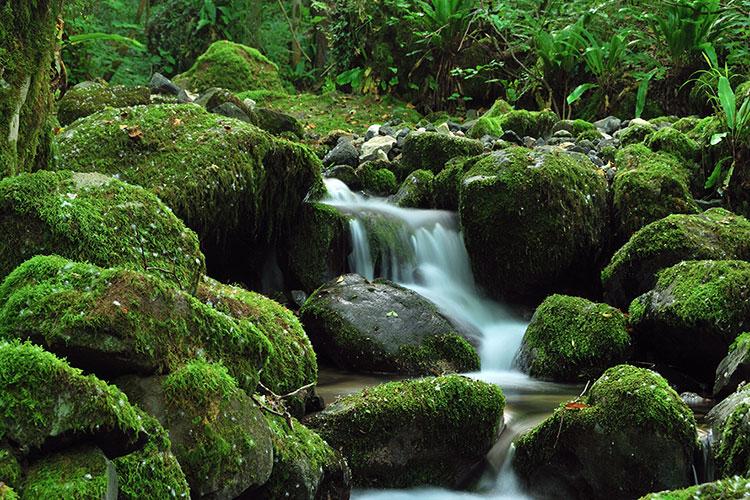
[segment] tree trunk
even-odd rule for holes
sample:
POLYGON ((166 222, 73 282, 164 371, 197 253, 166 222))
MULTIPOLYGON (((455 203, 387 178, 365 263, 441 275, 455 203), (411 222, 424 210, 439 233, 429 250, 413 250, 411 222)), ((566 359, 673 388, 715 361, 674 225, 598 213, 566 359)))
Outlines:
POLYGON ((52 65, 56 41, 56 22, 62 8, 63 0, 0 0, 0 178, 29 170, 38 163, 38 155, 44 155, 49 151, 50 129, 47 121, 52 108, 53 98, 50 88, 52 65))

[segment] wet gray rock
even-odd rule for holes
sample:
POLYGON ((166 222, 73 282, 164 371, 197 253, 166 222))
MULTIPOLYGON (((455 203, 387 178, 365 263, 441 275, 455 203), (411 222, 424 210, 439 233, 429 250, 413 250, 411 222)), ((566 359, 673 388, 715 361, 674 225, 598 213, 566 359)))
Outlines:
POLYGON ((750 381, 750 333, 746 333, 739 336, 730 347, 728 354, 719 364, 716 370, 715 381, 713 391, 714 396, 719 399, 724 398, 736 390, 739 385, 744 382, 750 381))
POLYGON ((613 116, 610 116, 593 123, 599 129, 605 133, 611 135, 613 134, 623 126, 623 122, 618 118, 613 116))
POLYGON ((157 72, 158 73, 154 73, 149 83, 149 88, 152 94, 161 94, 178 96, 182 89, 163 75, 157 72))
POLYGON ((335 165, 348 165, 356 168, 359 164, 359 152, 348 138, 343 137, 339 139, 337 144, 323 159, 323 165, 327 167, 335 165))

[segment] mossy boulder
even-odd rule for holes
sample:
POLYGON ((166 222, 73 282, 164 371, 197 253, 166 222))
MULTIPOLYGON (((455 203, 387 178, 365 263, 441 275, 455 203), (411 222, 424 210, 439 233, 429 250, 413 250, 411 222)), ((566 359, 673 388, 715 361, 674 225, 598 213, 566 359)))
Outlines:
POLYGON ((684 489, 651 493, 641 498, 641 500, 717 500, 738 499, 750 496, 750 479, 738 476, 735 476, 730 478, 707 483, 704 483, 684 489))
POLYGON ((499 117, 497 125, 505 131, 512 131, 522 138, 528 136, 536 138, 544 137, 548 136, 559 119, 555 113, 549 110, 541 111, 512 110, 499 117))
POLYGON ((463 156, 474 156, 482 153, 484 148, 480 141, 432 132, 410 134, 403 144, 402 158, 400 163, 402 171, 407 175, 413 171, 422 169, 431 171, 435 174, 439 173, 451 159, 463 156))
POLYGON ((284 88, 277 66, 256 49, 241 44, 228 41, 217 41, 210 45, 206 52, 199 57, 191 68, 174 78, 174 83, 182 87, 197 91, 203 91, 212 87, 220 87, 235 92, 241 92, 251 90, 262 90, 283 92, 284 88))
POLYGON ((196 360, 188 363, 168 375, 147 378, 127 377, 119 379, 117 383, 138 405, 156 417, 169 432, 173 450, 190 485, 191 495, 196 498, 232 499, 249 489, 264 484, 270 476, 273 463, 273 452, 270 430, 260 410, 251 399, 239 386, 223 365, 196 360))
POLYGON ((479 369, 479 358, 474 348, 434 306, 415 292, 384 280, 369 281, 361 276, 350 274, 331 281, 320 288, 308 299, 300 311, 303 324, 317 352, 340 367, 369 372, 393 372, 415 374, 473 371, 479 369))
POLYGON ((697 445, 696 425, 692 412, 661 376, 649 370, 626 365, 619 365, 608 370, 593 384, 587 396, 559 406, 552 416, 517 440, 513 466, 526 486, 536 495, 543 497, 631 499, 655 490, 686 487, 693 482, 693 454, 697 445))
POLYGON ((654 132, 646 138, 645 144, 654 151, 659 152, 663 152, 671 154, 685 162, 697 162, 700 158, 700 147, 698 143, 684 133, 673 127, 665 127, 654 132))
POLYGON ((212 274, 245 278, 258 268, 269 247, 284 239, 289 228, 297 220, 305 198, 310 191, 322 191, 321 163, 307 147, 274 137, 250 124, 210 113, 195 104, 167 104, 106 110, 77 121, 59 136, 58 158, 60 166, 77 171, 96 171, 116 175, 127 182, 145 187, 157 195, 200 236, 202 248, 217 265, 212 274))
POLYGON ((616 136, 620 141, 623 146, 640 143, 646 140, 656 129, 656 127, 647 123, 634 123, 636 124, 631 124, 626 128, 620 130, 616 135, 616 136))
POLYGON ((433 191, 434 174, 428 170, 416 170, 405 179, 392 201, 400 207, 428 209, 434 207, 434 189, 433 191))
POLYGON ((747 477, 750 472, 750 420, 749 416, 750 408, 750 386, 744 386, 713 408, 706 417, 711 426, 712 435, 714 439, 712 446, 715 469, 717 478, 725 478, 738 475, 747 477))
POLYGON ((616 252, 601 274, 605 300, 609 303, 623 309, 627 307, 634 298, 652 288, 656 281, 656 275, 659 270, 672 266, 684 260, 733 259, 750 260, 750 221, 742 217, 720 208, 714 208, 702 213, 693 215, 671 215, 648 225, 636 232, 625 245, 616 252))
POLYGON ((139 105, 151 104, 149 87, 137 86, 131 87, 120 85, 111 86, 105 83, 93 82, 84 82, 77 85, 68 91, 58 104, 57 115, 61 125, 66 126, 78 119, 102 110, 108 107, 117 108, 139 105))
POLYGON ((211 308, 168 282, 146 274, 119 268, 104 269, 90 264, 76 263, 60 257, 40 257, 27 261, 8 276, 0 287, 0 339, 29 339, 70 360, 74 365, 106 377, 131 373, 145 374, 166 373, 195 357, 201 356, 211 360, 223 360, 244 388, 254 391, 258 381, 258 373, 271 347, 264 334, 248 322, 241 323, 211 308))
POLYGON ((713 394, 715 398, 721 399, 727 396, 736 390, 740 384, 750 380, 750 332, 744 332, 738 336, 730 346, 727 355, 722 360, 717 367, 714 381, 713 394))
POLYGON ((605 240, 608 214, 607 199, 607 183, 601 172, 583 155, 560 152, 547 153, 514 147, 485 155, 463 174, 460 190, 460 219, 476 280, 493 296, 535 300, 552 292, 591 280, 585 273, 597 259, 605 240))
POLYGON ((28 499, 67 498, 73 499, 116 498, 118 493, 116 472, 114 468, 108 466, 109 462, 107 458, 100 449, 92 445, 80 445, 40 459, 33 462, 28 466, 23 482, 19 489, 21 496, 28 499))
POLYGON ((292 500, 304 500, 349 498, 351 486, 351 472, 343 456, 328 445, 318 434, 304 426, 295 419, 287 420, 277 416, 265 415, 271 430, 274 456, 273 470, 269 479, 258 491, 254 492, 255 498, 266 500, 274 500, 284 498, 292 500))
POLYGON ((497 138, 501 137, 504 131, 500 123, 500 119, 484 116, 482 116, 472 125, 467 134, 469 138, 480 139, 486 136, 497 138))
POLYGON ((284 306, 273 300, 260 294, 237 287, 222 284, 209 278, 204 278, 196 293, 199 299, 213 308, 242 322, 249 323, 259 330, 270 343, 270 349, 266 357, 260 377, 264 386, 279 395, 285 395, 297 390, 304 386, 314 385, 317 381, 317 364, 315 352, 297 316, 284 306))
POLYGON ((293 229, 285 250, 287 275, 290 279, 292 287, 301 289, 307 293, 311 293, 320 286, 345 272, 350 245, 348 231, 349 223, 348 218, 333 207, 319 203, 309 203, 304 208, 300 219, 293 229))
POLYGON ((388 168, 382 166, 383 162, 377 161, 368 162, 360 166, 356 171, 357 178, 363 190, 377 196, 387 196, 395 193, 398 188, 398 182, 396 176, 393 171, 388 168))
POLYGON ((198 239, 157 197, 145 190, 100 174, 79 174, 63 171, 25 174, 0 181, 0 233, 6 236, 0 240, 0 279, 6 277, 17 265, 38 254, 57 254, 74 260, 87 261, 104 267, 119 266, 148 272, 178 284, 189 290, 194 288, 205 269, 204 258, 200 250, 198 239))
POLYGON ((616 160, 618 171, 614 179, 612 187, 614 212, 619 240, 625 241, 638 230, 650 223, 672 214, 688 213, 698 213, 699 209, 690 191, 690 174, 677 158, 667 153, 654 153, 641 145, 634 145, 626 148, 618 153, 616 160))
POLYGON ((576 382, 594 379, 600 375, 608 368, 626 360, 629 354, 631 343, 625 316, 621 311, 606 304, 598 304, 583 298, 560 295, 554 295, 547 298, 537 309, 526 331, 516 362, 522 371, 534 377, 563 382, 576 382))
POLYGON ((483 117, 492 118, 498 118, 505 114, 510 112, 514 109, 508 102, 502 99, 497 99, 492 105, 489 110, 482 115, 483 117))
POLYGON ((658 359, 668 362, 700 380, 713 381, 716 368, 737 336, 741 333, 750 329, 750 261, 686 261, 660 272, 654 289, 633 300, 629 310, 636 341, 641 348, 654 352, 658 359))
POLYGON ((433 178, 433 187, 435 208, 440 209, 454 211, 458 211, 459 207, 459 197, 463 175, 469 169, 478 161, 484 157, 485 155, 470 157, 461 157, 455 158, 447 162, 443 170, 433 178))
POLYGON ((457 488, 470 477, 495 443, 504 426, 503 420, 504 400, 502 392, 497 386, 455 375, 383 384, 340 399, 306 421, 335 449, 339 450, 349 461, 355 486, 379 488, 402 488, 426 484, 457 488))

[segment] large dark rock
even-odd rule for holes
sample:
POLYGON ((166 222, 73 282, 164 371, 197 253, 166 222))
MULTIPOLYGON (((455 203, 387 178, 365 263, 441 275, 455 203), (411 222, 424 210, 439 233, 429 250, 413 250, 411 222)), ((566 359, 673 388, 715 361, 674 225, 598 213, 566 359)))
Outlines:
POLYGON ((59 102, 57 115, 61 125, 66 126, 78 119, 100 111, 108 107, 117 108, 151 104, 149 87, 139 86, 131 87, 120 85, 111 86, 105 83, 91 82, 83 82, 70 89, 59 102))
POLYGON ((705 418, 711 425, 713 440, 712 447, 717 478, 725 478, 738 475, 746 477, 750 472, 750 386, 744 386, 713 408, 705 418))
POLYGON ((686 261, 660 272, 654 289, 633 300, 629 310, 635 339, 640 348, 654 353, 659 360, 671 363, 685 372, 703 381, 713 381, 717 367, 731 345, 739 334, 750 329, 750 262, 740 261, 686 261))
POLYGON ((384 280, 369 281, 361 276, 349 274, 331 281, 316 291, 306 302, 301 310, 302 321, 317 352, 340 367, 372 372, 393 372, 419 374, 470 371, 479 369, 479 358, 473 347, 433 305, 417 293, 384 280))
POLYGON ((471 477, 497 439, 503 427, 504 396, 497 386, 455 375, 440 377, 388 383, 340 399, 306 421, 312 427, 334 448, 340 450, 351 466, 355 485, 362 487, 387 488, 402 488, 425 484, 458 487, 471 477))
POLYGON ((734 392, 741 383, 750 381, 750 333, 743 333, 737 337, 730 347, 726 357, 720 363, 716 370, 713 392, 714 397, 721 399, 734 392))
POLYGON ((328 152, 322 160, 325 167, 345 165, 355 168, 359 165, 359 153, 348 138, 341 137, 335 147, 328 152))
POLYGON ((516 451, 512 464, 526 486, 539 498, 587 498, 632 499, 652 491, 689 486, 693 480, 693 454, 697 445, 695 420, 691 411, 662 377, 652 371, 622 364, 606 371, 591 388, 588 395, 574 402, 563 404, 548 419, 516 441, 516 451))
POLYGON ((482 153, 484 149, 480 141, 433 132, 413 133, 407 137, 403 147, 401 163, 401 170, 406 175, 416 170, 429 170, 436 174, 442 170, 448 161, 456 157, 469 156, 474 156, 482 153))

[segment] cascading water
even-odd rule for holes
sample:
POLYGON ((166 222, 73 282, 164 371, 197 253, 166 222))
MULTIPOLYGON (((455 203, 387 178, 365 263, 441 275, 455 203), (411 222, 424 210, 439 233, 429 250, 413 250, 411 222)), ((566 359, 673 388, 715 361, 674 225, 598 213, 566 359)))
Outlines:
POLYGON ((509 403, 515 401, 520 408, 518 414, 506 408, 506 428, 503 441, 497 445, 496 460, 492 460, 494 449, 489 456, 491 465, 481 481, 478 493, 464 493, 434 488, 379 492, 356 492, 354 498, 362 500, 421 498, 427 500, 438 500, 460 498, 525 498, 516 481, 509 464, 510 440, 537 422, 540 414, 557 404, 558 398, 570 389, 535 381, 511 369, 512 360, 520 345, 526 324, 512 316, 505 308, 485 297, 476 286, 456 214, 448 211, 400 208, 381 198, 369 198, 353 192, 339 179, 327 179, 328 198, 324 201, 350 217, 350 234, 352 241, 352 252, 349 257, 350 270, 370 279, 383 277, 415 291, 430 300, 461 330, 478 338, 481 346, 482 371, 471 376, 502 386, 509 403), (538 402, 534 397, 543 393, 544 401, 538 402), (555 402, 550 405, 549 394, 555 402))

